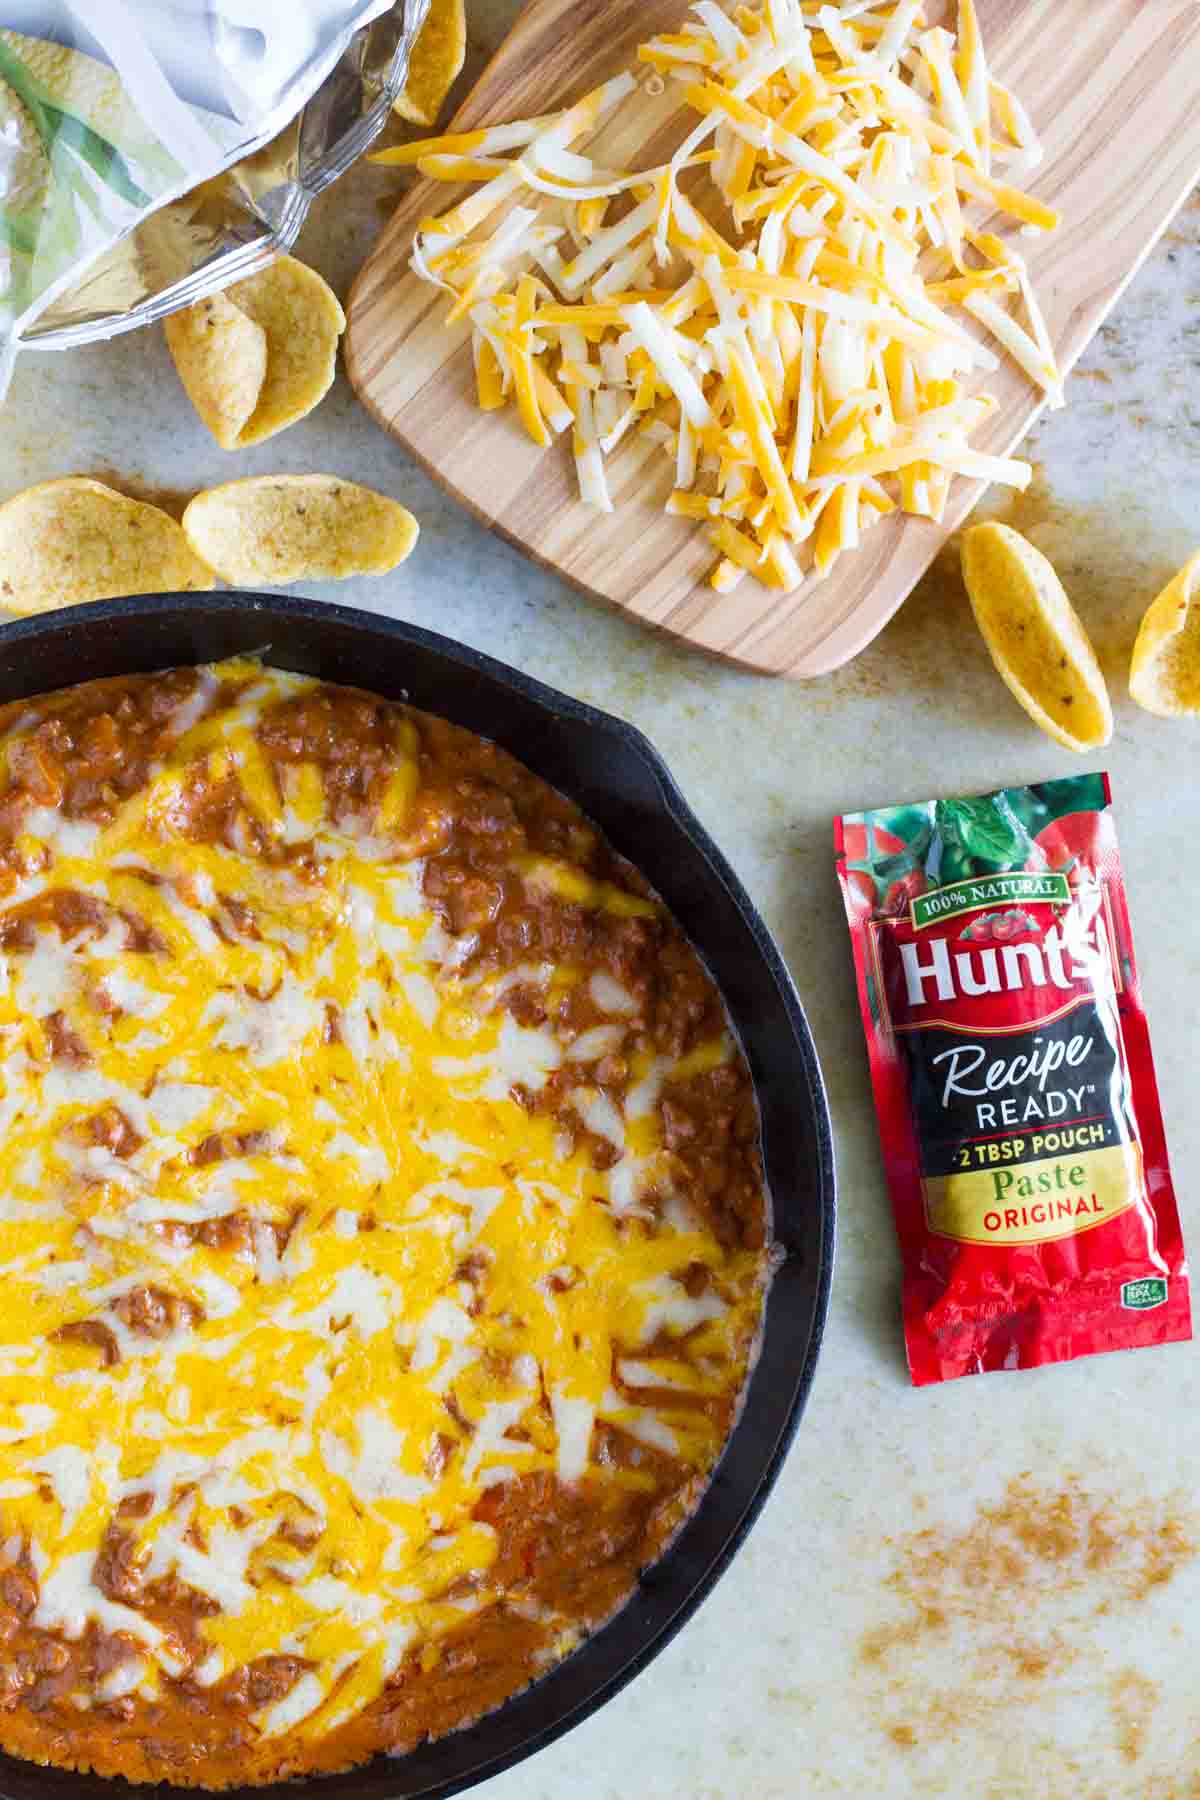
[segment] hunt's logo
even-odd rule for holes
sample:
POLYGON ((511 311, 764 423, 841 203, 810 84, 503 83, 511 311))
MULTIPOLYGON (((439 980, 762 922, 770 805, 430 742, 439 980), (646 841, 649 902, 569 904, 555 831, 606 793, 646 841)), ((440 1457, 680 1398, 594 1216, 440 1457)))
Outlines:
POLYGON ((897 944, 908 1006, 912 1010, 1004 993, 1049 989, 1064 992, 1093 992, 1106 973, 1109 964, 1094 921, 1085 926, 1077 919, 1067 932, 1055 923, 1039 939, 953 950, 947 936, 897 944))

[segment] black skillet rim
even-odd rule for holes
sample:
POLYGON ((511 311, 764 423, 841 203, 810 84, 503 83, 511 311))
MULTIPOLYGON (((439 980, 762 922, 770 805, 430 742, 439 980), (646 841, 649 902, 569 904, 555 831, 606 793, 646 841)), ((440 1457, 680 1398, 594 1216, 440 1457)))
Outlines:
MULTIPOLYGON (((82 628, 135 618, 194 622, 198 631, 221 617, 258 618, 318 628, 323 624, 377 637, 383 649, 410 647, 458 665, 557 719, 614 742, 652 772, 663 811, 699 854, 711 877, 731 900, 785 1011, 794 1050, 811 1119, 813 1179, 818 1245, 814 1278, 807 1278, 810 1322, 804 1360, 789 1378, 790 1393, 772 1445, 742 1497, 740 1514, 669 1605, 647 1628, 630 1619, 631 1609, 646 1596, 670 1589, 679 1546, 704 1513, 704 1501, 666 1554, 645 1573, 630 1603, 538 1682, 483 1718, 426 1748, 445 1756, 456 1747, 468 1749, 468 1765, 418 1786, 404 1785, 402 1770, 427 1749, 394 1759, 395 1788, 387 1780, 390 1759, 384 1756, 337 1775, 300 1777, 294 1782, 222 1790, 233 1800, 290 1793, 377 1800, 445 1800, 513 1767, 589 1717, 638 1675, 678 1633, 728 1567, 761 1511, 794 1439, 810 1392, 827 1318, 835 1249, 836 1179, 831 1119, 817 1051, 798 993, 780 952, 739 878, 683 796, 660 752, 638 728, 470 647, 419 626, 361 609, 271 593, 227 591, 139 596, 102 601, 0 625, 0 682, 4 662, 26 642, 62 639, 66 648, 82 628), (496 1750, 469 1744, 538 1693, 616 1630, 624 1617, 643 1641, 593 1682, 582 1697, 496 1750)), ((0 1754, 0 1800, 31 1800, 32 1796, 133 1794, 172 1800, 188 1790, 165 1784, 135 1784, 35 1765, 0 1754)), ((739 1420, 710 1486, 717 1488, 743 1427, 739 1420)), ((778 1305, 780 1278, 788 1272, 788 1257, 772 1291, 778 1305)), ((109 671, 79 670, 74 681, 109 671)), ((493 735, 478 722, 471 727, 484 736, 493 735)))

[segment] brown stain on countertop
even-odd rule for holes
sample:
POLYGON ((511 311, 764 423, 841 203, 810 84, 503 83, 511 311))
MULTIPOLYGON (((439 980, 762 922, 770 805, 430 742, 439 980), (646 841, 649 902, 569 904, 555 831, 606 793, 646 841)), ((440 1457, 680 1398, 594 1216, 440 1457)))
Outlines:
MULTIPOLYGON (((1200 1554, 1200 1517, 1182 1500, 1130 1494, 1127 1483, 1109 1485, 1073 1475, 1052 1487, 1025 1472, 1011 1481, 998 1503, 981 1505, 965 1526, 933 1525, 884 1542, 892 1565, 882 1584, 893 1616, 862 1636, 857 1659, 872 1723, 898 1751, 938 1750, 959 1741, 984 1763, 994 1751, 1000 1761, 1028 1753, 1009 1738, 1034 1729, 1035 1707, 1050 1708, 1059 1694, 1100 1694, 1108 1715, 1109 1747, 1131 1766, 1140 1760, 1159 1697, 1157 1685, 1134 1666, 1111 1666, 1100 1638, 1102 1622, 1118 1615, 1132 1625, 1139 1611, 1200 1554)), ((1087 1767, 1081 1766, 1079 1786, 1069 1784, 1074 1762, 1060 1749, 1045 1745, 1044 1775, 1069 1785, 1037 1788, 1038 1796, 1091 1797, 1087 1767)), ((1146 1773, 1146 1785, 1133 1791, 1164 1800, 1200 1793, 1200 1785, 1164 1785, 1146 1773)))
POLYGON ((1141 1756, 1149 1720, 1159 1699, 1158 1686, 1134 1668, 1124 1668, 1112 1678, 1110 1705, 1119 1748, 1127 1762, 1136 1763, 1141 1756))

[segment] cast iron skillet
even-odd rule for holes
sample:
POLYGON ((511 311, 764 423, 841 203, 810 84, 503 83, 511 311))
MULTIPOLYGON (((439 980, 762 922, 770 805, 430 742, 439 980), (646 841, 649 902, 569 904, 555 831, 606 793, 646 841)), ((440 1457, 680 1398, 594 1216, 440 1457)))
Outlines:
MULTIPOLYGON (((828 1301, 834 1238, 834 1162, 828 1113, 817 1057, 801 1005, 778 951, 730 867, 690 811, 657 752, 637 730, 446 638, 366 612, 275 596, 221 592, 116 600, 0 626, 0 701, 30 696, 95 677, 146 671, 260 650, 279 666, 399 697, 496 741, 579 804, 618 849, 646 873, 705 959, 723 993, 747 1054, 760 1102, 766 1170, 774 1201, 776 1236, 785 1254, 769 1296, 762 1350, 738 1425, 699 1509, 617 1617, 542 1680, 475 1725, 401 1758, 381 1758, 348 1774, 304 1779, 298 1791, 331 1800, 428 1800, 451 1795, 527 1756, 587 1716, 643 1668, 698 1606, 743 1540, 780 1469, 811 1385, 828 1301)), ((114 1800, 127 1784, 38 1767, 0 1756, 2 1800, 114 1800)), ((298 1790, 281 1787, 225 1790, 243 1800, 298 1790)), ((180 1789, 142 1786, 139 1793, 175 1797, 180 1789)))

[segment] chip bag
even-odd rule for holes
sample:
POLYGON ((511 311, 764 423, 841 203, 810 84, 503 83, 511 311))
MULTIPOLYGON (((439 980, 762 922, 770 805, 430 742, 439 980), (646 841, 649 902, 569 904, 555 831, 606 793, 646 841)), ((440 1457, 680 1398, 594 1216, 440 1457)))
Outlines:
POLYGON ((1028 1367, 1094 1353, 1191 1338, 1189 1279, 1168 1159, 1106 775, 1092 775, 988 794, 844 815, 835 824, 837 870, 848 914, 884 1157, 903 1257, 903 1316, 909 1367, 916 1386, 982 1371, 1028 1367))
POLYGON ((0 397, 18 344, 55 350, 85 343, 155 320, 253 274, 294 242, 312 198, 353 163, 381 128, 405 83, 414 45, 430 13, 430 0, 290 0, 286 7, 247 0, 5 0, 0 15, 0 397))

